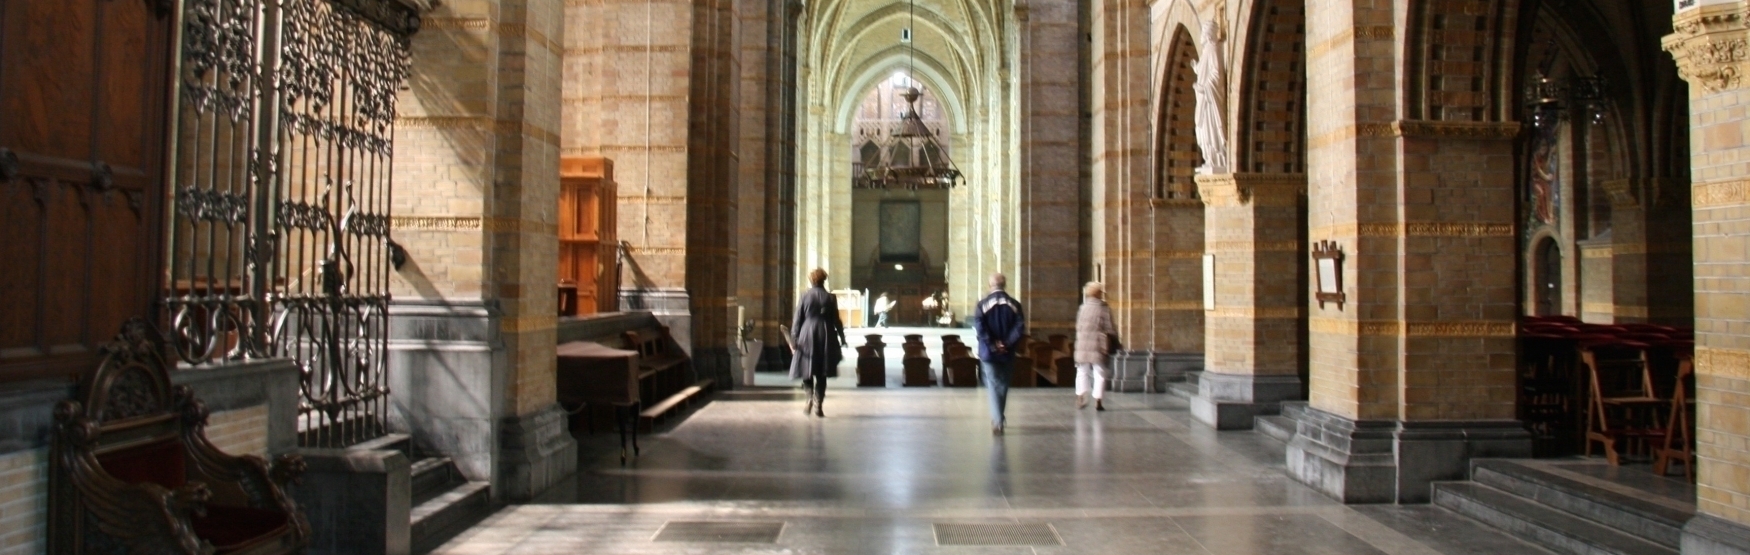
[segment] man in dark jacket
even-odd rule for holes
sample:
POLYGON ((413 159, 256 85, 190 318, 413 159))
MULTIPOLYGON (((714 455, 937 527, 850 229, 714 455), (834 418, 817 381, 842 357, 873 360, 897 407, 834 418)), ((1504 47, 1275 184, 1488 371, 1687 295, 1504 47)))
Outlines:
POLYGON ((1021 304, 1005 293, 1006 279, 1002 273, 995 273, 990 278, 989 284, 991 292, 976 305, 973 315, 975 320, 974 327, 979 344, 983 384, 990 394, 993 431, 993 435, 1002 435, 1005 422, 1004 414, 1007 394, 1013 372, 1015 357, 1025 331, 1024 317, 1021 304))

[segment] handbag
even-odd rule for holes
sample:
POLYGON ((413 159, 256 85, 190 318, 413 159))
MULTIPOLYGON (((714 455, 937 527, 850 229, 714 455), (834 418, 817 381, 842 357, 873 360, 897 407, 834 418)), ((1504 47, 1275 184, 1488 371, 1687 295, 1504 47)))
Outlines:
POLYGON ((1107 353, 1115 353, 1123 350, 1123 345, 1117 334, 1111 333, 1107 334, 1108 342, 1108 346, 1107 353))

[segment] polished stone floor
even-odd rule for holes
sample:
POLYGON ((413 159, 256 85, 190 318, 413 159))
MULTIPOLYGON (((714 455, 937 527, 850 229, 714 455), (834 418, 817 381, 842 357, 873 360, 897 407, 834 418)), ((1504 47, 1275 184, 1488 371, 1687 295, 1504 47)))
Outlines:
POLYGON ((509 506, 436 550, 443 554, 859 554, 866 553, 1312 555, 1545 554, 1549 553, 1432 506, 1343 506, 1285 477, 1281 443, 1251 432, 1217 432, 1192 422, 1184 402, 1168 395, 1111 394, 1107 411, 1075 410, 1069 390, 1024 388, 1011 394, 1006 435, 992 437, 982 389, 849 389, 840 378, 829 393, 825 420, 801 415, 801 396, 790 388, 762 388, 721 393, 676 426, 643 438, 641 456, 622 468, 612 436, 585 436, 579 475, 535 504, 509 506))

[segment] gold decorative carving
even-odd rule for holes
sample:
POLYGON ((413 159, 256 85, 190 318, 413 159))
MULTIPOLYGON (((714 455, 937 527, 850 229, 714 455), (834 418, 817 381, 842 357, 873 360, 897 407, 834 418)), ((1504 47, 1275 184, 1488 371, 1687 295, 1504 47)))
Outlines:
POLYGON ((1691 200, 1694 208, 1715 208, 1750 204, 1750 180, 1732 181, 1696 184, 1692 186, 1691 200))
POLYGON ((1750 351, 1740 349, 1698 346, 1695 350, 1695 369, 1698 376, 1708 376, 1723 377, 1742 380, 1750 379, 1750 351))
POLYGON ((1509 140, 1518 136, 1521 126, 1516 122, 1473 122, 1416 120, 1399 120, 1391 124, 1394 136, 1452 139, 1509 140))
POLYGON ((482 218, 476 217, 441 216, 391 216, 391 229, 398 230, 479 230, 482 226, 482 218))
POLYGON ((1678 15, 1673 22, 1674 33, 1661 39, 1664 49, 1672 55, 1678 66, 1680 75, 1709 94, 1742 86, 1747 54, 1743 7, 1735 4, 1716 4, 1703 6, 1678 15))
POLYGON ((1213 318, 1242 319, 1271 320, 1296 319, 1302 317, 1302 310, 1298 307, 1225 307, 1205 312, 1207 316, 1213 318))
POLYGON ((1631 208, 1640 206, 1640 201, 1633 186, 1633 180, 1625 179, 1617 179, 1615 180, 1606 180, 1601 183, 1602 187, 1606 192, 1613 207, 1624 208, 1631 208))
POLYGON ((1194 177, 1198 190, 1198 194, 1207 206, 1229 207, 1243 205, 1274 206, 1296 206, 1306 189, 1306 178, 1304 174, 1220 174, 1216 175, 1198 175, 1194 177))
POLYGON ((1150 208, 1202 208, 1204 205, 1204 201, 1196 198, 1154 198, 1150 199, 1150 208))
POLYGON ((1239 240, 1237 241, 1211 241, 1205 243, 1205 252, 1239 253, 1258 252, 1300 252, 1304 247, 1297 241, 1290 241, 1260 242, 1239 240))
POLYGON ((1406 223, 1352 223, 1324 226, 1314 229, 1312 235, 1319 237, 1510 237, 1514 235, 1514 225, 1509 223, 1414 222, 1406 223))
POLYGON ((1413 322, 1386 320, 1349 320, 1330 318, 1313 318, 1309 323, 1309 329, 1316 333, 1339 335, 1427 337, 1515 337, 1517 332, 1516 322, 1510 321, 1413 322))
POLYGON ((390 219, 391 229, 401 231, 467 231, 557 233, 557 224, 504 218, 489 218, 462 216, 392 216, 390 219))
POLYGON ((1605 245, 1601 246, 1581 246, 1582 258, 1589 259, 1608 259, 1614 257, 1614 247, 1610 245, 1605 245))
POLYGON ((1404 335, 1411 337, 1515 337, 1517 333, 1516 321, 1467 321, 1465 322, 1406 322, 1404 335))

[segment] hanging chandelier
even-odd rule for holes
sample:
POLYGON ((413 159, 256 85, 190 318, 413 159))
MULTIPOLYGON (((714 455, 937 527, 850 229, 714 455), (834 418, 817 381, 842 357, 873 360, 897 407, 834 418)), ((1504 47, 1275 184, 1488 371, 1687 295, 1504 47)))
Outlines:
MULTIPOLYGON (((899 95, 906 100, 906 107, 902 112, 896 126, 888 130, 889 142, 880 149, 876 160, 860 162, 853 183, 854 188, 881 189, 947 189, 956 186, 961 174, 938 141, 937 135, 922 120, 917 105, 921 93, 910 76, 915 75, 915 40, 908 40, 908 60, 907 85, 899 95)), ((909 19, 915 24, 915 0, 911 0, 909 19)), ((913 28, 908 22, 907 32, 909 37, 913 28)))

